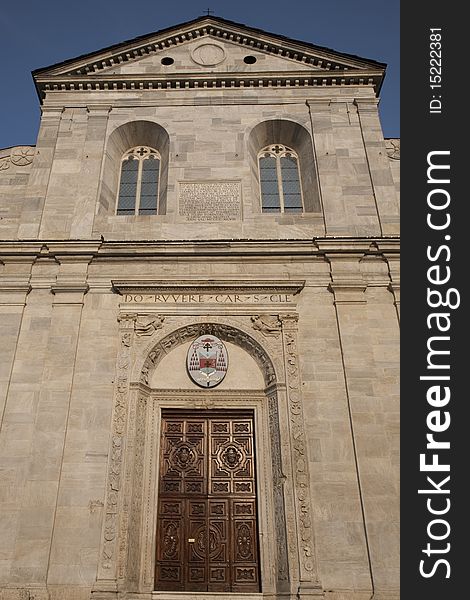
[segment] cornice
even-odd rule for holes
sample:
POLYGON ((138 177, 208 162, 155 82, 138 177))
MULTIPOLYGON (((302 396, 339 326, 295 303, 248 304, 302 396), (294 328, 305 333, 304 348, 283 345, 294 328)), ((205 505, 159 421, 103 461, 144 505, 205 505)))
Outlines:
POLYGON ((383 74, 375 70, 295 71, 286 72, 214 73, 183 73, 152 75, 114 75, 105 73, 92 77, 86 76, 64 75, 49 77, 37 76, 36 81, 37 89, 42 100, 48 92, 119 91, 140 90, 162 91, 187 90, 241 89, 252 88, 305 88, 330 86, 335 87, 353 86, 366 87, 372 87, 377 93, 383 74))
POLYGON ((181 294, 210 293, 214 294, 239 292, 246 293, 282 293, 295 295, 301 291, 305 284, 305 280, 261 279, 254 280, 242 279, 238 280, 220 279, 205 279, 169 280, 148 279, 130 280, 112 280, 112 286, 114 291, 120 294, 151 293, 169 294, 176 293, 181 294))
POLYGON ((328 237, 302 240, 295 239, 231 240, 142 240, 110 241, 82 240, 0 241, 0 262, 24 260, 54 259, 63 263, 66 259, 82 262, 147 258, 154 258, 160 260, 180 258, 190 261, 198 261, 207 257, 215 260, 219 257, 224 260, 230 257, 274 258, 278 257, 321 258, 328 254, 343 254, 357 253, 367 255, 399 255, 399 237, 376 238, 340 237, 328 237))

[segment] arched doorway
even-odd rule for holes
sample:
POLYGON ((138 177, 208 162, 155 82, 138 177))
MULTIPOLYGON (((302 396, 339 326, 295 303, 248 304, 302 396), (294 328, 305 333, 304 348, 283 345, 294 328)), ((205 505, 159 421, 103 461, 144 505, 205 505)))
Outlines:
MULTIPOLYGON (((216 322, 208 323, 201 317, 155 318, 151 328, 146 319, 144 327, 137 314, 120 315, 121 348, 117 360, 118 365, 102 544, 102 555, 96 585, 97 590, 121 589, 154 600, 161 598, 192 598, 195 593, 202 593, 206 599, 222 591, 229 597, 245 590, 247 600, 263 597, 296 597, 301 568, 309 578, 315 573, 308 499, 308 473, 305 460, 305 439, 300 401, 296 348, 296 316, 290 314, 282 317, 282 328, 267 340, 246 317, 219 317, 216 322), (255 509, 251 525, 252 537, 246 535, 246 528, 231 528, 231 544, 252 544, 252 554, 245 548, 239 556, 252 564, 236 565, 234 549, 225 564, 228 581, 218 582, 220 565, 211 565, 211 556, 204 555, 208 591, 189 590, 187 586, 191 577, 183 573, 178 581, 179 589, 157 591, 154 576, 161 560, 162 542, 167 534, 170 554, 175 531, 164 532, 160 525, 165 497, 161 492, 162 464, 174 450, 161 445, 169 425, 175 423, 186 422, 182 429, 199 421, 207 433, 215 422, 227 422, 229 437, 217 446, 210 435, 206 438, 207 464, 230 446, 236 423, 251 425, 253 467, 251 504, 255 509), (250 377, 240 377, 231 383, 227 374, 226 386, 209 390, 183 385, 174 379, 186 353, 185 347, 201 334, 212 334, 224 341, 240 364, 244 361, 244 372, 257 374, 256 382, 250 377), (218 583, 228 587, 218 592, 209 586, 218 583), (239 567, 241 579, 232 574, 239 567), (256 581, 242 580, 251 574, 256 581)), ((192 510, 191 497, 179 497, 180 508, 169 508, 184 512, 185 525, 178 535, 185 536, 185 544, 196 544, 198 532, 193 536, 186 524, 192 510)), ((231 505, 220 519, 232 523, 239 497, 202 496, 208 512, 212 510, 211 499, 231 505)), ((201 540, 210 547, 211 525, 208 514, 201 540)), ((181 464, 187 461, 191 446, 180 458, 181 464)), ((175 443, 181 446, 186 440, 181 436, 175 443)), ((214 480, 208 479, 202 484, 209 487, 214 480)), ((227 453, 224 460, 229 464, 232 459, 227 453)))
POLYGON ((148 385, 151 389, 152 404, 158 412, 156 419, 159 424, 159 442, 157 451, 158 471, 156 486, 155 591, 252 593, 261 591, 261 559, 270 554, 267 528, 261 521, 272 518, 265 506, 259 508, 259 499, 272 494, 273 477, 263 475, 272 472, 271 444, 263 432, 263 422, 268 423, 266 387, 267 374, 260 370, 260 358, 274 384, 274 368, 257 343, 231 328, 205 324, 199 332, 223 335, 229 361, 227 375, 217 387, 205 389, 193 384, 184 367, 193 339, 184 339, 163 356, 153 370, 149 369, 148 385), (258 360, 240 344, 242 337, 258 349, 258 360), (259 478, 258 461, 264 474, 259 478))

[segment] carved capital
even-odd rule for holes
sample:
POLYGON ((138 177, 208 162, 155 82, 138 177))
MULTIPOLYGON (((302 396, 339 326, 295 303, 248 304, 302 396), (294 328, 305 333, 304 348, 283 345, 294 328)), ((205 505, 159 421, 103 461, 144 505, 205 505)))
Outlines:
POLYGON ((363 97, 355 99, 354 103, 357 107, 359 113, 377 113, 378 109, 379 99, 375 97, 367 97, 361 98, 363 97))
POLYGON ((21 281, 18 277, 18 280, 13 279, 9 280, 4 279, 0 280, 0 304, 12 306, 25 306, 27 296, 32 288, 29 282, 21 281))
POLYGON ((87 105, 87 111, 90 117, 107 118, 109 113, 112 109, 111 105, 87 105))
POLYGON ((251 317, 253 329, 258 330, 266 337, 279 337, 281 331, 281 327, 282 323, 278 315, 256 315, 251 317))
POLYGON ((62 114, 64 110, 64 107, 46 106, 42 107, 41 121, 43 122, 46 120, 60 120, 62 114))
POLYGON ((400 304, 400 285, 392 282, 388 285, 388 289, 393 295, 395 304, 398 305, 400 304))
POLYGON ((365 294, 365 290, 367 289, 367 285, 361 281, 349 281, 351 282, 339 283, 329 283, 328 290, 334 294, 335 304, 345 304, 358 303, 366 304, 367 300, 365 294))
POLYGON ((152 314, 138 314, 134 322, 134 328, 135 332, 138 337, 143 337, 150 336, 157 330, 162 328, 165 319, 163 316, 152 314))
POLYGON ((131 328, 132 330, 134 327, 134 323, 137 317, 138 316, 134 313, 120 313, 117 318, 119 324, 121 329, 131 328))
POLYGON ((298 321, 299 317, 298 314, 294 313, 288 313, 284 314, 280 314, 279 317, 280 322, 281 320, 283 330, 287 330, 289 329, 293 330, 297 330, 298 321))
POLYGON ((329 111, 331 106, 332 98, 317 98, 315 99, 310 99, 306 100, 307 106, 311 108, 312 112, 329 111))
POLYGON ((84 294, 89 290, 89 286, 85 283, 61 282, 57 282, 51 286, 51 292, 56 295, 57 294, 62 294, 64 293, 71 294, 75 293, 84 294))

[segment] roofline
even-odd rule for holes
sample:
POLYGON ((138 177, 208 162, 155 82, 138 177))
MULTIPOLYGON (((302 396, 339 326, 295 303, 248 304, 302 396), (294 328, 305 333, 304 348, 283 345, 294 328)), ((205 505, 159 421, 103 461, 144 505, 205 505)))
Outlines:
POLYGON ((199 23, 216 23, 229 26, 239 27, 256 34, 268 35, 277 38, 282 41, 299 44, 315 51, 330 52, 337 56, 368 63, 371 66, 375 66, 379 69, 385 69, 387 65, 383 63, 356 55, 340 52, 330 48, 316 45, 275 33, 256 28, 220 17, 212 16, 202 16, 195 19, 188 21, 117 43, 110 46, 47 66, 38 68, 32 71, 33 79, 43 72, 87 59, 91 59, 95 56, 118 49, 127 44, 133 44, 141 42, 150 37, 158 35, 167 34, 174 30, 176 30, 199 23))

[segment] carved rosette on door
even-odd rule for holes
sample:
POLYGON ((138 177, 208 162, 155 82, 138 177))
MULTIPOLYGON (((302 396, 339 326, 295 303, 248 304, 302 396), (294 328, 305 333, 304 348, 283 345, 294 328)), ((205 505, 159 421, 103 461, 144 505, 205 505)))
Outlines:
POLYGON ((157 590, 248 592, 256 592, 260 590, 258 548, 253 414, 236 412, 212 413, 207 417, 201 418, 181 412, 163 414, 160 459, 160 479, 157 536, 156 575, 155 586, 157 590))

